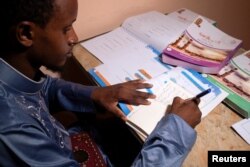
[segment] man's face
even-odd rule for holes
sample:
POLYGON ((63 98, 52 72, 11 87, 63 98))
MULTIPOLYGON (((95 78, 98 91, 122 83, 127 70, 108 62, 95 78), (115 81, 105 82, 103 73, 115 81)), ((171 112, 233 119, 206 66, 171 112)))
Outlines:
POLYGON ((78 40, 72 25, 76 19, 77 15, 77 9, 78 7, 77 0, 55 0, 56 5, 54 14, 49 22, 45 28, 40 28, 42 27, 37 26, 34 31, 35 35, 32 48, 29 55, 31 55, 30 59, 32 64, 36 66, 44 65, 50 69, 55 70, 59 69, 65 64, 66 60, 72 53, 72 41, 75 42, 78 40))

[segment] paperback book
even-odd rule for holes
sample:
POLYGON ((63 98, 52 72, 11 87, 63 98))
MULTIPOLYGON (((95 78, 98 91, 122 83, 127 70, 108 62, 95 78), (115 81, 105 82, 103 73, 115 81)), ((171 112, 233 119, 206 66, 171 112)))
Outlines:
POLYGON ((194 21, 187 29, 166 48, 164 49, 162 57, 162 62, 173 65, 178 65, 187 68, 192 68, 200 72, 214 74, 219 72, 221 68, 227 64, 241 46, 242 45, 242 41, 231 36, 225 33, 214 26, 205 19, 199 15, 194 21))
POLYGON ((223 68, 222 69, 217 75, 209 75, 208 79, 212 82, 220 87, 230 94, 228 96, 224 101, 225 103, 237 112, 243 116, 247 118, 250 118, 250 51, 246 52, 233 58, 228 65, 223 68))

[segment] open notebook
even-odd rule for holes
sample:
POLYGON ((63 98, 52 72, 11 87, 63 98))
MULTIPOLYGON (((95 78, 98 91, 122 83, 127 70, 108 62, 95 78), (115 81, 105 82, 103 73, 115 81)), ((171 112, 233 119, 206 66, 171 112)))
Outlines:
POLYGON ((166 113, 166 108, 167 110, 168 105, 171 105, 174 98, 174 97, 178 96, 184 98, 182 99, 186 99, 192 97, 192 95, 184 89, 179 86, 172 81, 165 78, 163 82, 159 81, 152 81, 153 85, 160 84, 154 87, 158 87, 152 91, 153 93, 157 95, 157 99, 151 100, 151 105, 147 106, 144 105, 136 106, 131 107, 129 112, 127 116, 128 120, 127 124, 141 134, 145 138, 151 133, 158 122, 166 113))
MULTIPOLYGON (((224 91, 210 82, 200 74, 192 70, 187 70, 179 67, 177 68, 173 68, 166 72, 151 79, 147 80, 147 82, 152 83, 153 87, 147 90, 143 89, 140 91, 147 91, 155 94, 157 98, 151 101, 151 105, 147 106, 142 105, 138 106, 129 105, 121 103, 119 104, 122 110, 127 117, 129 121, 126 123, 138 132, 145 138, 150 134, 155 127, 158 122, 162 117, 164 115, 168 105, 172 104, 174 97, 178 96, 185 99, 195 96, 201 92, 209 88, 212 90, 209 94, 201 98, 199 106, 202 112, 203 117, 207 115, 211 111, 222 101, 223 101, 228 94, 224 91)), ((89 72, 101 86, 107 86, 106 83, 110 84, 110 85, 114 84, 119 83, 122 78, 119 73, 119 70, 114 70, 111 75, 103 75, 108 73, 106 68, 98 68, 98 67, 89 72)), ((102 67, 106 65, 102 65, 102 67)))

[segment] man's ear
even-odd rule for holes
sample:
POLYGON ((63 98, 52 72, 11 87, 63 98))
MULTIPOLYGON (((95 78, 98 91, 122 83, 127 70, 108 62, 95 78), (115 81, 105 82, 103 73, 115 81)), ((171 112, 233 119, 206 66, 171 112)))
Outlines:
POLYGON ((16 37, 19 43, 24 46, 27 47, 28 47, 32 46, 34 37, 34 32, 35 24, 31 22, 27 21, 22 21, 24 22, 21 22, 17 25, 16 30, 16 37))

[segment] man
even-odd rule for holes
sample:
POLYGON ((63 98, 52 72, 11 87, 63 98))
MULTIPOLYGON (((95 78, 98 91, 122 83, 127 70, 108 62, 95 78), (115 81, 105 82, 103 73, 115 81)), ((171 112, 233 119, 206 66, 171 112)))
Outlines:
MULTIPOLYGON (((121 101, 136 105, 146 105, 150 104, 147 98, 155 98, 155 96, 144 92, 137 91, 137 89, 144 88, 150 88, 152 85, 138 81, 134 81, 103 88, 84 86, 45 76, 40 72, 39 68, 43 65, 53 70, 59 69, 65 64, 67 57, 71 55, 72 47, 75 42, 77 42, 77 37, 72 26, 77 16, 77 0, 9 0, 2 2, 1 9, 1 23, 0 30, 1 35, 0 84, 0 110, 1 114, 0 121, 0 166, 5 166, 9 167, 17 166, 66 167, 79 165, 73 157, 69 139, 69 134, 50 114, 51 109, 58 108, 62 108, 74 112, 95 112, 95 105, 100 105, 124 120, 127 120, 117 106, 118 102, 121 101)), ((180 166, 194 143, 195 142, 196 134, 193 128, 200 122, 201 114, 196 101, 185 102, 179 98, 175 98, 168 114, 162 118, 155 129, 146 141, 140 153, 139 153, 132 166, 180 166)), ((107 165, 111 166, 107 160, 107 165)))

